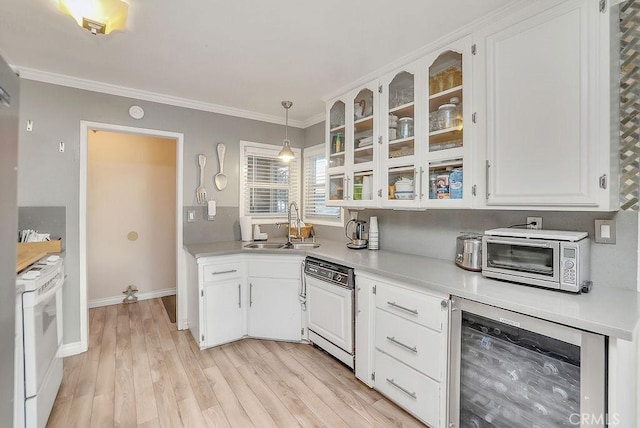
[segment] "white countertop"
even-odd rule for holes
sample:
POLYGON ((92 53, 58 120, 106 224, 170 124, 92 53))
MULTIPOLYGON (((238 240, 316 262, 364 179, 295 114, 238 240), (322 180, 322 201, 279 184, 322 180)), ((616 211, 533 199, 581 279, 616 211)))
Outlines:
POLYGON ((304 254, 394 279, 432 290, 461 297, 597 333, 631 341, 640 320, 640 293, 609 286, 594 286, 589 294, 575 294, 543 289, 485 278, 478 272, 471 272, 461 269, 451 262, 415 255, 386 251, 350 250, 341 242, 318 240, 320 247, 306 250, 260 249, 244 249, 245 242, 237 241, 202 244, 186 245, 185 249, 196 258, 240 253, 289 254, 304 254))

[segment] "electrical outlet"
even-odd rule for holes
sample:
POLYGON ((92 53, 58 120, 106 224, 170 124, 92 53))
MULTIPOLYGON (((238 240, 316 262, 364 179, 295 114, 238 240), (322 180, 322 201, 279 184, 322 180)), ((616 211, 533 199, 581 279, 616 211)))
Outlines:
POLYGON ((526 223, 528 229, 542 229, 542 225, 543 219, 542 217, 527 217, 526 223))

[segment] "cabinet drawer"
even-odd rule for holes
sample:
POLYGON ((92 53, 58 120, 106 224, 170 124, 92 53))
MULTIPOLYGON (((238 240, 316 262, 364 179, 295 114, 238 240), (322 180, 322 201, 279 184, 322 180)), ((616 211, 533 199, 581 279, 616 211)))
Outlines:
POLYGON ((382 310, 376 308, 376 347, 381 350, 419 371, 438 381, 441 379, 441 333, 429 329, 382 310))
POLYGON ((432 427, 438 426, 439 419, 440 399, 439 389, 440 384, 408 367, 380 351, 376 351, 375 360, 375 387, 393 401, 432 427))
POLYGON ((203 266, 203 271, 202 281, 205 283, 212 282, 234 278, 243 276, 242 267, 242 263, 224 263, 220 264, 216 264, 208 265, 203 266))
POLYGON ((376 285, 376 306, 379 308, 437 331, 441 331, 441 315, 442 309, 441 305, 442 299, 399 287, 377 282, 376 285))
POLYGON ((271 278, 294 279, 300 279, 302 267, 301 266, 302 260, 298 259, 292 260, 289 256, 285 261, 281 258, 269 258, 264 256, 259 259, 252 259, 248 260, 248 277, 271 278))

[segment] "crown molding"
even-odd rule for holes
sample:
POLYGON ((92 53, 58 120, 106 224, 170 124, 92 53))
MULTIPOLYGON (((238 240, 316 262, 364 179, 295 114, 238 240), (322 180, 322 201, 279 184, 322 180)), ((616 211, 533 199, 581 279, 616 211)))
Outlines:
MULTIPOLYGON (((236 108, 184 98, 110 84, 76 77, 70 76, 14 65, 13 68, 19 73, 20 77, 25 79, 107 94, 131 98, 163 104, 221 114, 282 125, 286 122, 283 117, 264 114, 236 108)), ((315 125, 316 116, 304 121, 289 119, 289 126, 300 128, 305 128, 308 121, 315 125)))
POLYGON ((311 126, 325 121, 326 119, 325 113, 319 113, 319 114, 312 116, 304 121, 302 123, 302 128, 306 129, 307 128, 311 126))

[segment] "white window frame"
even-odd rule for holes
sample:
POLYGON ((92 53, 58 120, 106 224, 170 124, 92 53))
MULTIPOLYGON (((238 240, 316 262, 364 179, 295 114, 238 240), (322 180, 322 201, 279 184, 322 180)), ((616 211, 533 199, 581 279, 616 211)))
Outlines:
MULTIPOLYGON (((245 151, 249 150, 252 154, 276 157, 282 148, 281 146, 269 144, 241 140, 239 154, 240 162, 239 179, 239 216, 251 215, 244 212, 246 208, 245 203, 246 177, 245 171, 247 167, 247 158, 245 155, 245 151)), ((300 208, 300 180, 302 180, 302 174, 301 167, 302 161, 300 148, 291 148, 296 158, 295 168, 292 170, 297 174, 298 186, 296 190, 295 197, 290 202, 295 201, 300 208)), ((252 216, 252 224, 264 224, 287 223, 287 214, 276 217, 256 217, 252 216)))
MULTIPOLYGON (((301 176, 302 186, 302 200, 306 201, 308 189, 306 180, 306 176, 308 165, 308 159, 320 156, 326 157, 325 144, 314 145, 303 149, 303 172, 301 176)), ((344 210, 340 209, 340 215, 334 219, 328 218, 308 217, 307 215, 306 202, 302 209, 302 218, 303 222, 313 224, 330 226, 343 227, 344 223, 344 210)), ((327 172, 325 168, 325 180, 327 172)))

